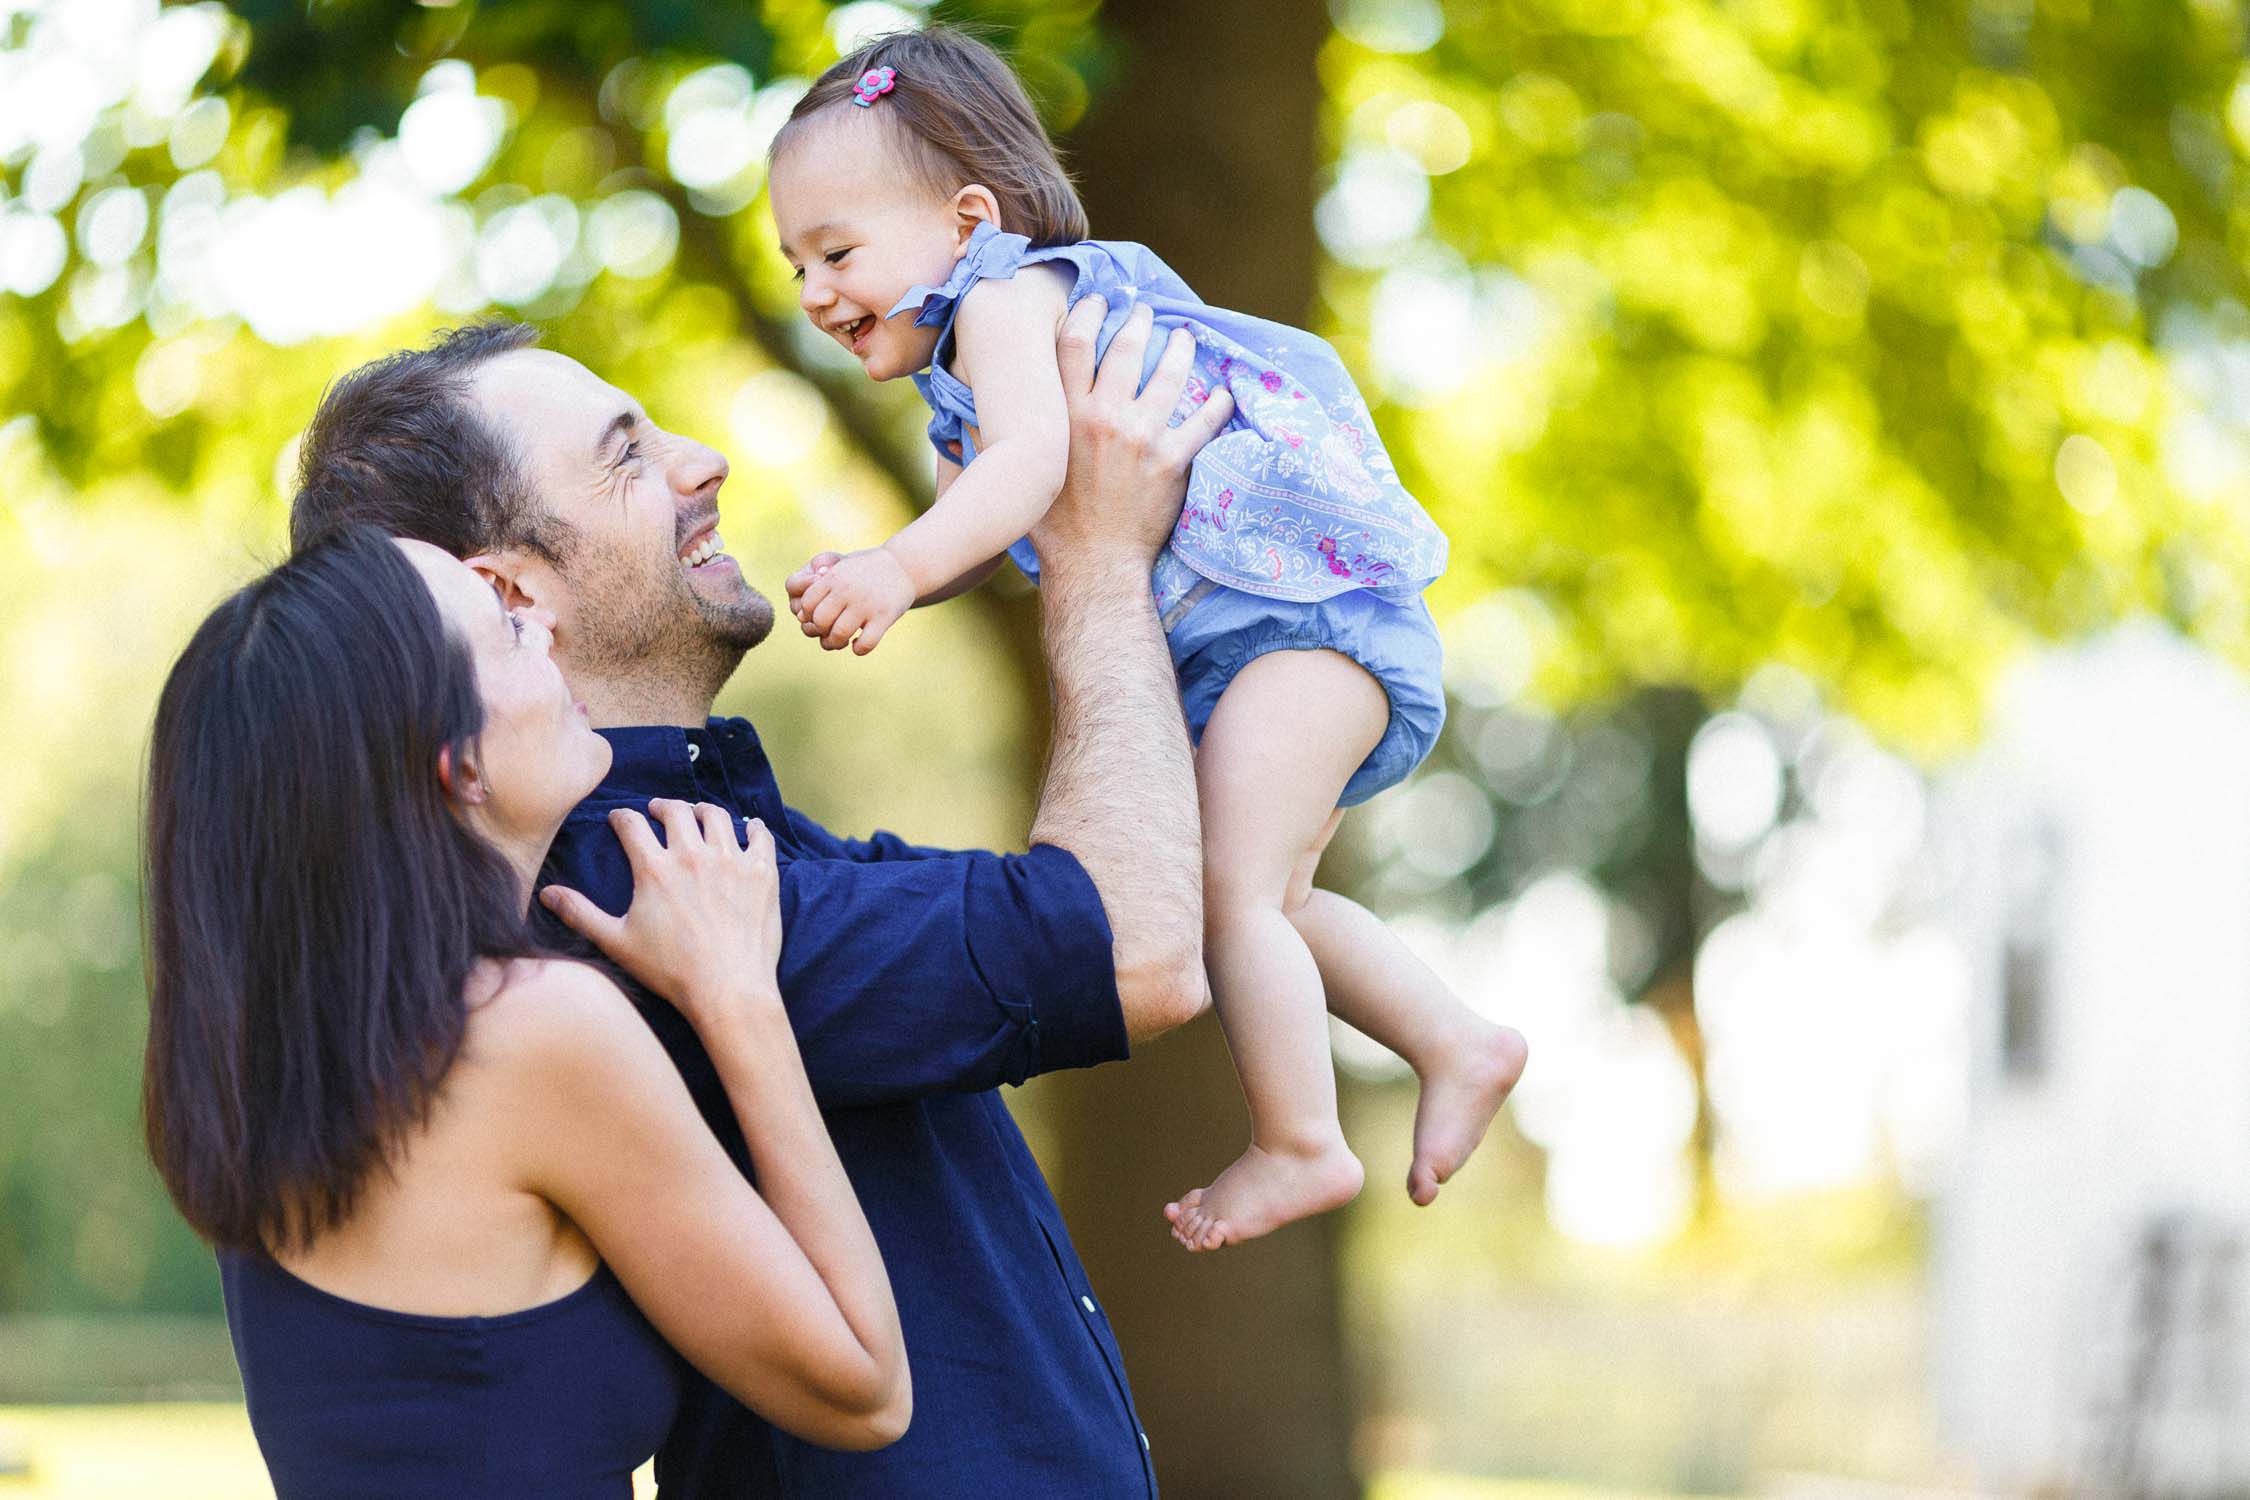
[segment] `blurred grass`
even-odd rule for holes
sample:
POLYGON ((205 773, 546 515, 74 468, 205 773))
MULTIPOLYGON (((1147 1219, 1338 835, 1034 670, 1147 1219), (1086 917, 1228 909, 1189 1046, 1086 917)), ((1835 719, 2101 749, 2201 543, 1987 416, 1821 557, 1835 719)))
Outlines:
MULTIPOLYGON (((272 1494, 242 1406, 224 1401, 122 1405, 0 1407, 0 1500, 142 1500, 159 1495, 168 1500, 262 1500, 272 1494)), ((1537 1481, 1490 1480, 1425 1472, 1398 1472, 1373 1478, 1366 1500, 1671 1500, 1658 1494, 1537 1481)), ((653 1483, 646 1470, 636 1477, 636 1497, 653 1496, 653 1483)))
MULTIPOLYGON (((0 1406, 0 1500, 249 1500, 270 1500, 272 1492, 243 1407, 235 1402, 184 1402, 153 1404, 73 1406, 0 1406)), ((646 1469, 636 1476, 635 1494, 643 1500, 654 1495, 654 1481, 646 1469)))

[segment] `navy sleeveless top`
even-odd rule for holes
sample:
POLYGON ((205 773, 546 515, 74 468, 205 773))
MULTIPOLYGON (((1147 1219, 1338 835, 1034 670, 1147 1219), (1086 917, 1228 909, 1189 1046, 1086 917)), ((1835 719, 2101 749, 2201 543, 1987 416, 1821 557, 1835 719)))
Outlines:
POLYGON ((228 1322, 253 1429, 280 1500, 626 1500, 632 1474, 663 1442, 680 1402, 685 1366, 639 1312, 605 1264, 579 1289, 545 1305, 494 1317, 439 1317, 392 1311, 350 1301, 315 1288, 260 1254, 219 1253, 228 1322))

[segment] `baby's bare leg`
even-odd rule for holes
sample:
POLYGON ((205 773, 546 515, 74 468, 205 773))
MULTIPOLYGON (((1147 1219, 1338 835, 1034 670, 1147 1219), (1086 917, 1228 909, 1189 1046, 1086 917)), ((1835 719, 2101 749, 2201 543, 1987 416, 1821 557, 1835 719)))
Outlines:
POLYGON ((1474 1150, 1521 1073, 1528 1053, 1521 1034, 1476 1014, 1378 918, 1348 898, 1312 886, 1320 855, 1343 817, 1340 809, 1293 874, 1284 908, 1317 963, 1331 1012, 1402 1056, 1422 1079, 1407 1188, 1414 1202, 1425 1206, 1474 1150))
POLYGON ((1374 678, 1349 658, 1329 650, 1282 650, 1256 658, 1226 687, 1205 729, 1197 758, 1205 847, 1206 962, 1214 998, 1251 1116, 1250 1146, 1215 1181, 1165 1208, 1176 1237, 1190 1250, 1210 1249, 1263 1234, 1294 1220, 1338 1206, 1356 1194, 1364 1176, 1338 1125, 1323 992, 1314 958, 1283 909, 1293 872, 1327 826, 1342 788, 1380 738, 1388 722, 1388 701, 1374 678))

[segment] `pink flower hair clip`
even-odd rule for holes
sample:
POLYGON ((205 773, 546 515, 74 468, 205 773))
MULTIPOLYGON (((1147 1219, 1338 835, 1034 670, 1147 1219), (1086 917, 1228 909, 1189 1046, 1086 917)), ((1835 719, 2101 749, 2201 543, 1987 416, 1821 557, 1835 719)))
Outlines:
POLYGON ((894 68, 887 66, 868 70, 862 75, 854 86, 854 103, 861 107, 871 107, 876 99, 894 90, 897 76, 894 68))

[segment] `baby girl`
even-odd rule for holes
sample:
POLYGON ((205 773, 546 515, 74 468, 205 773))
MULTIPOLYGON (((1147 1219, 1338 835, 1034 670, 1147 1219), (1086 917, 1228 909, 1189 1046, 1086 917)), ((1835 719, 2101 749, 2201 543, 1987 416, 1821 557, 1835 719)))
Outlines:
POLYGON ((1444 569, 1447 539, 1401 485, 1352 380, 1327 344, 1303 331, 1206 305, 1145 246, 1092 239, 1078 197, 1012 71, 985 45, 935 27, 879 39, 827 71, 800 102, 774 144, 769 193, 783 252, 798 274, 804 313, 881 381, 910 376, 933 410, 937 503, 880 547, 817 558, 788 583, 805 633, 865 655, 908 609, 976 586, 1008 555, 1036 580, 1039 561, 1025 539, 1064 481, 1069 429, 1054 340, 1064 313, 1089 294, 1107 302, 1101 349, 1139 303, 1194 340, 1194 370, 1178 418, 1207 400, 1232 401, 1232 418, 1195 460, 1182 517, 1151 579, 1196 750, 1205 850, 1208 976, 1252 1120, 1248 1148, 1210 1183, 1164 1208, 1176 1239, 1193 1251, 1248 1239, 1353 1198, 1364 1175, 1339 1127, 1324 1007, 1402 1054, 1422 1079, 1408 1192, 1425 1205, 1476 1146, 1524 1066, 1523 1038, 1471 1012, 1367 910, 1310 882, 1345 809, 1404 779, 1431 750, 1444 718, 1439 642, 1420 591, 1444 569))

